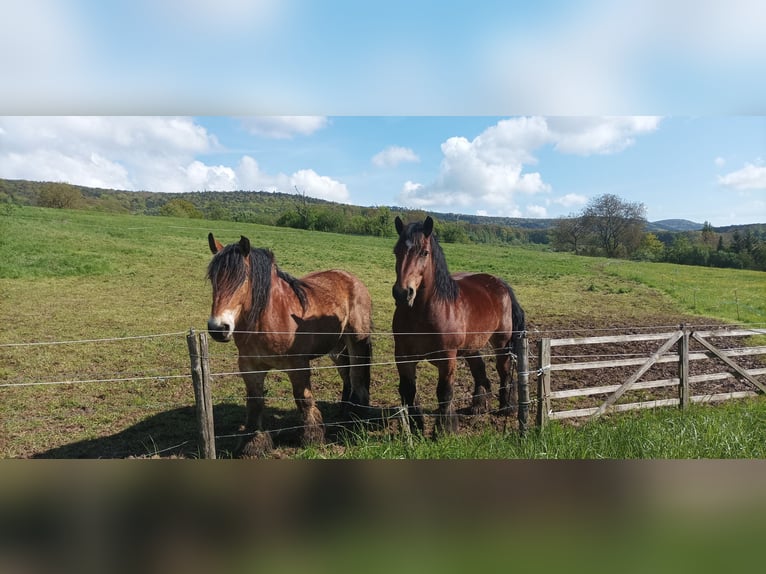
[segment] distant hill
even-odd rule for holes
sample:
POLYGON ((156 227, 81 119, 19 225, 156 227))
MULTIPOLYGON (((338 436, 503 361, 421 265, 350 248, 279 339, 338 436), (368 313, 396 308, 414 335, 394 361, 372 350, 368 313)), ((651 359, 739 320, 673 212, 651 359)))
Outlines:
MULTIPOLYGON (((346 218, 357 217, 367 218, 374 217, 379 209, 387 209, 393 214, 401 214, 403 218, 423 217, 426 212, 394 206, 358 206, 333 202, 297 194, 260 191, 211 191, 180 193, 166 193, 143 191, 129 191, 24 180, 12 180, 0 178, 0 203, 9 200, 22 204, 35 205, 42 189, 52 184, 78 190, 85 204, 79 207, 109 211, 156 215, 160 214, 162 207, 173 199, 188 201, 199 211, 199 215, 206 218, 272 224, 288 211, 307 206, 334 211, 346 218)), ((467 224, 471 226, 497 226, 518 229, 532 235, 544 233, 556 225, 557 218, 520 218, 434 212, 428 212, 442 222, 467 224)), ((647 223, 646 230, 655 233, 671 233, 701 231, 703 224, 683 219, 667 219, 647 223)), ((715 232, 726 233, 739 229, 756 228, 759 232, 764 224, 751 224, 713 228, 715 232)))
POLYGON ((683 219, 667 219, 648 223, 647 224, 646 229, 651 232, 664 231, 677 232, 690 231, 698 231, 703 228, 703 224, 698 223, 683 219))

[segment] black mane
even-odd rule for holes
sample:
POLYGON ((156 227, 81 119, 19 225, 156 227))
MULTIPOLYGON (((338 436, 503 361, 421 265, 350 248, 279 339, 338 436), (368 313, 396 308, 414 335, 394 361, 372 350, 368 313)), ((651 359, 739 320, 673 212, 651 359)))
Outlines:
MULTIPOLYGON (((231 297, 245 279, 246 269, 244 263, 244 258, 240 250, 239 244, 230 244, 217 253, 210 262, 207 271, 207 277, 223 297, 231 297)), ((253 248, 250 252, 250 277, 252 289, 252 304, 248 320, 252 323, 258 318, 268 304, 270 298, 271 284, 271 267, 276 265, 274 255, 270 250, 259 248, 253 248)), ((297 297, 305 312, 308 303, 305 290, 306 286, 303 282, 283 271, 277 266, 276 270, 279 278, 287 282, 297 297)))
MULTIPOLYGON (((437 239, 436 234, 430 234, 431 256, 434 266, 435 285, 434 285, 436 297, 447 301, 453 301, 457 300, 459 292, 458 285, 451 275, 442 249, 437 239)), ((395 246, 394 251, 408 249, 407 245, 408 241, 411 245, 419 244, 422 238, 424 227, 422 222, 415 222, 407 225, 395 246)))

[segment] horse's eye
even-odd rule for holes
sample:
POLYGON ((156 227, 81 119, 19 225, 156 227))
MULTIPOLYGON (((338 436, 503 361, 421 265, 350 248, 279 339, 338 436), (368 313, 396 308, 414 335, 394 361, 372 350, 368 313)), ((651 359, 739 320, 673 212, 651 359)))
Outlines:
POLYGON ((420 254, 421 257, 427 257, 429 253, 428 250, 422 250, 420 254))

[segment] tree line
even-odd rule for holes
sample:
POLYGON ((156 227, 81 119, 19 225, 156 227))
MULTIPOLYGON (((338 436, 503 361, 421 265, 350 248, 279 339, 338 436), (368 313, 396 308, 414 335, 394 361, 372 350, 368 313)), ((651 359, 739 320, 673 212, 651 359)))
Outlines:
POLYGON ((554 249, 582 255, 595 255, 656 262, 760 270, 766 270, 766 225, 751 225, 728 232, 717 232, 707 220, 699 231, 668 232, 647 232, 646 208, 643 204, 627 202, 612 194, 604 194, 591 200, 581 212, 557 220, 551 229, 551 243, 554 249))
MULTIPOLYGON (((706 222, 700 231, 648 231, 645 205, 625 201, 613 194, 605 194, 592 199, 581 212, 554 220, 530 220, 450 214, 431 214, 437 222, 437 232, 441 241, 447 243, 487 243, 517 245, 535 245, 576 254, 695 265, 766 270, 766 225, 753 225, 721 231, 706 222)), ((350 234, 394 237, 393 220, 397 214, 406 220, 424 219, 426 212, 384 206, 366 207, 335 203, 310 197, 297 189, 293 194, 249 191, 217 192, 197 192, 174 194, 140 191, 124 191, 72 185, 66 183, 0 179, 0 205, 15 204, 133 214, 224 220, 350 234)))

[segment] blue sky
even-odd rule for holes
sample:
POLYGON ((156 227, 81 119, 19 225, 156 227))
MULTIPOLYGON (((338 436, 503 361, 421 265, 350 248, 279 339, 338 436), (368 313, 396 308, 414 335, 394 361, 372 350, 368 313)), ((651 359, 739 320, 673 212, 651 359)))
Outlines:
POLYGON ((766 7, 760 0, 672 0, 497 2, 311 2, 295 0, 174 0, 95 3, 83 1, 8 0, 0 24, 0 177, 59 180, 89 185, 160 191, 207 189, 279 189, 362 205, 399 205, 433 210, 550 218, 578 211, 589 198, 608 192, 646 205, 649 219, 682 218, 722 225, 766 221, 766 7))

